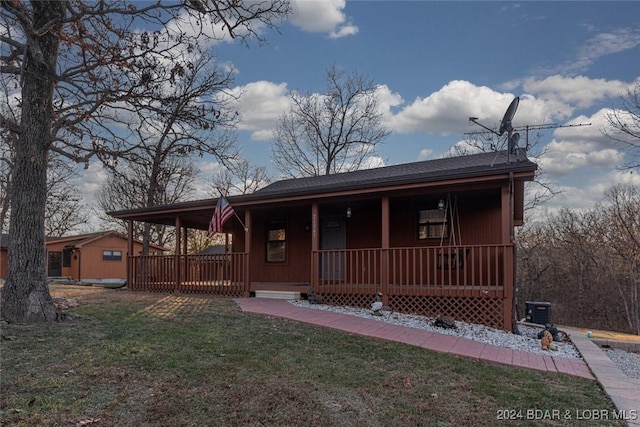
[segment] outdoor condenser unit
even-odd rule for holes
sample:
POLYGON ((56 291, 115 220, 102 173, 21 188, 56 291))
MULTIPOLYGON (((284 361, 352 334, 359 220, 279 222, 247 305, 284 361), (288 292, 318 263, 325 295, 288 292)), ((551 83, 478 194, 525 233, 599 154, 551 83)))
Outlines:
POLYGON ((532 323, 540 324, 542 325, 551 324, 551 303, 547 302, 531 302, 527 301, 526 304, 526 321, 532 323))

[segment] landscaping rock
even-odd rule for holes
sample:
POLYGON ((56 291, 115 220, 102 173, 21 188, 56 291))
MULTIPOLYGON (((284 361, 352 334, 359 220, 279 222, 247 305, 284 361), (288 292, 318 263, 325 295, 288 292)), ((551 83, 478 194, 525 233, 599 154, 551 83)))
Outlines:
POLYGON ((457 329, 457 326, 455 322, 451 317, 447 316, 440 316, 435 320, 433 324, 434 326, 446 329, 457 329))
POLYGON ((317 295, 314 291, 312 286, 310 285, 309 284, 307 294, 307 298, 310 304, 321 304, 323 303, 323 299, 321 295, 317 295))

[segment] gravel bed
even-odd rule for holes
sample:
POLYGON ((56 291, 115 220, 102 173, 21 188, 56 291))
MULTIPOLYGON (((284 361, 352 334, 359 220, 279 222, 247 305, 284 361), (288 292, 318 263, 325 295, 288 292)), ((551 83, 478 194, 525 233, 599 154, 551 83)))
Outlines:
POLYGON ((640 379, 640 355, 635 353, 619 349, 603 349, 607 355, 621 371, 631 378, 640 379))
POLYGON ((369 309, 332 306, 320 304, 309 304, 307 300, 288 301, 297 306, 351 315, 371 319, 382 322, 455 336, 461 337, 484 343, 542 355, 548 355, 576 359, 581 359, 580 353, 571 342, 554 342, 552 351, 541 350, 540 340, 536 336, 542 329, 523 325, 519 325, 520 335, 511 333, 481 325, 456 321, 457 329, 445 329, 431 325, 435 319, 423 316, 389 312, 382 312, 382 316, 373 315, 369 309))

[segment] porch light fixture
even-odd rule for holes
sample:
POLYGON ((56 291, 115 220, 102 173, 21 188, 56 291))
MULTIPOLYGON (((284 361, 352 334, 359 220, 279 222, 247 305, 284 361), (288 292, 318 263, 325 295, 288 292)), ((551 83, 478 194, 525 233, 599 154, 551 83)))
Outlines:
POLYGON ((347 218, 351 218, 352 214, 351 208, 349 207, 348 207, 346 212, 346 216, 347 218))
POLYGON ((445 203, 444 199, 440 199, 437 206, 438 210, 444 210, 445 208, 445 203))

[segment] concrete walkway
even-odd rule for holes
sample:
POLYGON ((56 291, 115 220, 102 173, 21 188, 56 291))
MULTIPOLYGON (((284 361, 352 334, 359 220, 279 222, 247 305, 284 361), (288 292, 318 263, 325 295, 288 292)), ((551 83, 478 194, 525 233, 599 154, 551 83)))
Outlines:
POLYGON ((259 298, 244 298, 234 300, 243 312, 283 318, 364 336, 399 342, 424 348, 493 363, 549 372, 562 373, 598 381, 614 403, 617 409, 627 416, 629 426, 640 427, 640 380, 630 378, 620 371, 602 350, 578 330, 561 329, 569 334, 574 344, 583 356, 584 360, 542 355, 485 344, 463 338, 384 323, 376 320, 302 307, 291 304, 284 300, 259 298))
POLYGON ((629 377, 618 368, 598 345, 597 345, 580 330, 571 328, 563 327, 561 329, 569 334, 573 343, 577 347, 596 379, 601 385, 606 393, 614 403, 617 409, 622 413, 627 415, 627 421, 629 426, 640 426, 640 379, 634 379, 629 377))

